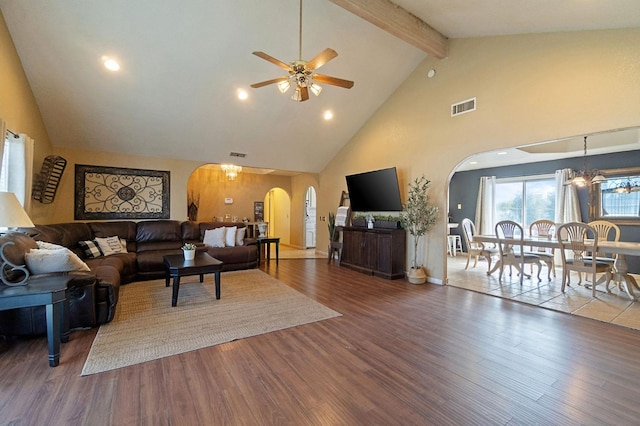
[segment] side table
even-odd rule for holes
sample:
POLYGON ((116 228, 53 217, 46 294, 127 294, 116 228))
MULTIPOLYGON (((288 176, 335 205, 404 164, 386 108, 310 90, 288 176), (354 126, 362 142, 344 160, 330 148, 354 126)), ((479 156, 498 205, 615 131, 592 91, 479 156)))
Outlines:
POLYGON ((18 308, 38 306, 45 306, 46 314, 49 366, 54 367, 59 365, 61 335, 64 333, 63 324, 65 295, 69 276, 56 276, 39 279, 32 276, 27 285, 19 286, 6 286, 0 283, 0 310, 6 310, 18 308))
POLYGON ((279 237, 257 237, 258 257, 258 266, 260 266, 261 258, 261 247, 266 244, 266 260, 269 261, 270 259, 270 246, 273 242, 275 244, 276 252, 276 264, 278 264, 279 258, 279 237))

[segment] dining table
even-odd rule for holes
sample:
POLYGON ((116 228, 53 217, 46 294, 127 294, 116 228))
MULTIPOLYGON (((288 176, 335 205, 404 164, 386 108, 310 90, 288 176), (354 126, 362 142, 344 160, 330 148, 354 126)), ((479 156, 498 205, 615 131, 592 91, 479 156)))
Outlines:
MULTIPOLYGON (((640 291, 640 288, 634 276, 628 272, 628 265, 626 260, 626 256, 640 256, 640 242, 599 240, 596 249, 598 253, 603 253, 616 255, 613 266, 612 276, 612 280, 620 284, 627 295, 634 301, 638 301, 635 291, 640 291)), ((502 239, 511 244, 520 244, 521 240, 524 247, 537 247, 559 249, 561 248, 559 241, 555 238, 531 236, 525 236, 522 240, 518 239, 502 239)), ((498 243, 498 239, 496 235, 474 235, 474 241, 485 243, 498 243)), ((488 276, 502 266, 499 259, 491 270, 487 272, 488 276)), ((597 282, 600 283, 604 276, 597 282)))

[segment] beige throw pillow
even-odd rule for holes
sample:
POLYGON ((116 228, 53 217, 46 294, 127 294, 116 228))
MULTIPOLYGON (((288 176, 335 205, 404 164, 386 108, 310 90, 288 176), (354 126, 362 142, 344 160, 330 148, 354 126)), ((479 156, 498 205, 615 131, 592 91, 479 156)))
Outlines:
POLYGON ((106 256, 112 255, 118 253, 122 253, 122 245, 119 238, 116 235, 111 237, 103 238, 96 238, 95 240, 99 247, 103 255, 106 256))
POLYGON ((244 239, 246 231, 246 227, 238 227, 236 233, 236 240, 235 242, 236 246, 243 246, 244 244, 244 239))
POLYGON ((225 243, 226 227, 219 227, 212 229, 206 230, 204 235, 203 242, 206 245, 212 247, 225 247, 225 243))
POLYGON ((32 249, 25 254, 25 262, 27 267, 32 274, 41 274, 59 272, 82 271, 90 271, 90 268, 74 253, 66 248, 62 247, 59 249, 44 248, 38 249, 32 249))

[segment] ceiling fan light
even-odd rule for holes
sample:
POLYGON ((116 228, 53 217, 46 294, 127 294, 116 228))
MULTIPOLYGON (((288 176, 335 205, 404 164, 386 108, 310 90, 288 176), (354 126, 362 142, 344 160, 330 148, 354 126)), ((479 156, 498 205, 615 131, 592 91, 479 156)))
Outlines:
POLYGON ((298 87, 296 87, 296 89, 291 98, 291 100, 298 102, 300 102, 302 101, 302 97, 300 88, 298 87))
POLYGON ((313 83, 312 83, 309 89, 310 89, 312 93, 316 96, 317 96, 321 93, 322 89, 322 87, 317 84, 313 83))
POLYGON ((284 80, 280 82, 277 85, 278 88, 281 93, 286 93, 291 86, 290 82, 288 80, 284 80))

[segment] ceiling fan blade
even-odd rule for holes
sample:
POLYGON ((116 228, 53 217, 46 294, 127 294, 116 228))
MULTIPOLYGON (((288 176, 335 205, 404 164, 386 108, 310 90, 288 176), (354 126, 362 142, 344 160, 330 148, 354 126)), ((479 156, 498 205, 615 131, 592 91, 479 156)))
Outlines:
POLYGON ((292 70, 291 69, 291 66, 265 53, 260 51, 255 51, 251 53, 280 67, 288 71, 292 70))
POLYGON ((301 97, 300 102, 305 101, 309 99, 309 95, 308 88, 306 87, 300 87, 301 97))
POLYGON ((337 52, 333 49, 327 48, 320 53, 312 59, 308 61, 305 67, 307 70, 311 71, 315 70, 319 68, 337 56, 338 56, 337 52))
POLYGON ((318 74, 313 74, 313 81, 326 84, 337 86, 349 89, 354 86, 354 82, 347 80, 329 76, 318 74))
POLYGON ((252 84, 251 85, 252 88, 259 88, 268 85, 276 83, 287 80, 290 77, 281 77, 279 78, 278 78, 261 82, 252 84))

